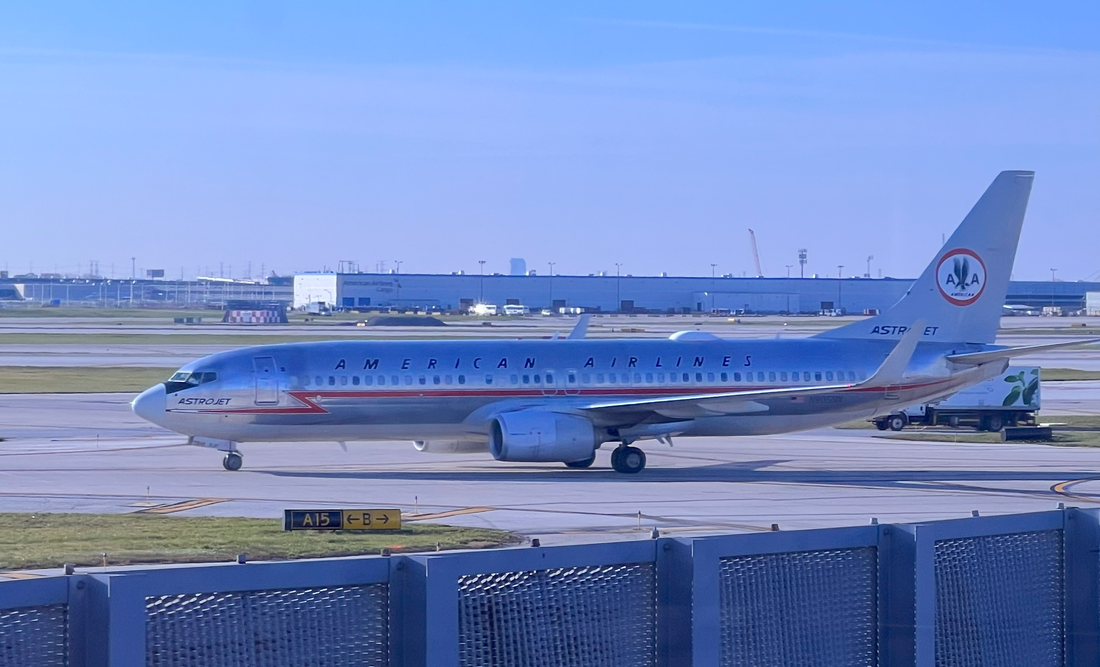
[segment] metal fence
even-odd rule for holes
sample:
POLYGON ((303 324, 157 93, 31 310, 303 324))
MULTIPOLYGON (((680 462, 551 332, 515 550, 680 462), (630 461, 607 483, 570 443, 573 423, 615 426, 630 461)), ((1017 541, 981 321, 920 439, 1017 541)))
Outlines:
POLYGON ((823 666, 1100 665, 1100 510, 1070 510, 922 523, 692 538, 670 538, 590 545, 268 563, 171 566, 0 582, 0 667, 212 667, 476 666, 819 665, 823 666))

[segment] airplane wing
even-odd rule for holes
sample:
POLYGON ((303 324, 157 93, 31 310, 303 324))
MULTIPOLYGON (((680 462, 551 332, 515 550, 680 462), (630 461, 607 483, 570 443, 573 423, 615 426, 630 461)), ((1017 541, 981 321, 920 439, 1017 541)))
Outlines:
POLYGON ((1051 350, 1076 347, 1100 342, 1100 338, 1085 339, 1085 340, 1008 348, 997 350, 949 355, 945 358, 955 364, 976 366, 999 360, 1032 354, 1051 350))
POLYGON ((868 379, 859 383, 727 392, 599 403, 579 408, 584 412, 607 415, 628 413, 653 412, 669 418, 689 418, 727 414, 741 414, 768 410, 767 406, 758 401, 763 399, 794 398, 819 394, 843 392, 866 387, 884 387, 901 383, 906 369, 924 330, 923 322, 917 321, 901 339, 876 372, 868 379))
POLYGON ((566 338, 574 340, 585 338, 591 316, 588 312, 583 314, 581 314, 574 328, 566 338))

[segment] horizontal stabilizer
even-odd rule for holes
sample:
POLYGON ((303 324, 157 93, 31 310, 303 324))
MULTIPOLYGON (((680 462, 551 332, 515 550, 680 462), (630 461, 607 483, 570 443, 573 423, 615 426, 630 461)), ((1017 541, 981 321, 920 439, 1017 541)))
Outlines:
POLYGON ((976 366, 1003 359, 1007 359, 1052 350, 1077 347, 1096 343, 1100 343, 1100 337, 1076 341, 1027 346, 971 353, 949 355, 945 358, 951 362, 962 365, 971 365, 976 366))

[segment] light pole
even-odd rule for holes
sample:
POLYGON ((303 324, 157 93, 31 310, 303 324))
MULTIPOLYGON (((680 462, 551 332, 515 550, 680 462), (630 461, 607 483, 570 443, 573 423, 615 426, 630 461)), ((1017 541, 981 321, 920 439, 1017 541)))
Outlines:
POLYGON ((867 270, 864 278, 871 279, 871 270, 870 266, 871 262, 874 258, 873 254, 867 257, 867 270))
POLYGON ((549 268, 549 307, 552 313, 553 309, 553 286, 554 268, 555 262, 548 262, 549 268))
POLYGON ((484 303, 484 292, 483 288, 484 284, 484 277, 483 270, 486 260, 479 260, 479 284, 480 282, 479 291, 479 303, 484 303))
POLYGON ((396 265, 397 265, 396 272, 398 275, 400 272, 400 266, 403 262, 400 260, 394 260, 396 265))
POLYGON ((842 308, 842 285, 843 281, 842 274, 844 265, 838 265, 838 300, 837 307, 838 315, 842 308))
POLYGON ((1051 284, 1052 282, 1051 291, 1051 307, 1053 308, 1055 304, 1055 272, 1059 269, 1055 268, 1051 268, 1051 284))
POLYGON ((615 263, 616 267, 616 303, 615 312, 621 312, 620 280, 620 271, 622 264, 620 263, 615 263))
POLYGON ((790 278, 790 273, 792 267, 793 269, 793 265, 785 265, 787 270, 787 278, 790 278))
POLYGON ((710 265, 712 269, 712 278, 716 277, 715 276, 715 272, 717 264, 715 263, 711 263, 710 265))
POLYGON ((808 253, 807 249, 803 248, 798 250, 798 256, 800 268, 800 278, 804 278, 804 268, 807 262, 808 253))

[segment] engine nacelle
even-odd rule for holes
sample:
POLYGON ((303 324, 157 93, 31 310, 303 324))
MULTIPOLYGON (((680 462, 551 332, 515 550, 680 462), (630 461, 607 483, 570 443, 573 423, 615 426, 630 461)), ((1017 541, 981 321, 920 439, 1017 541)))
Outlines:
POLYGON ((483 452, 488 451, 489 446, 487 441, 465 440, 441 440, 421 441, 414 441, 414 447, 418 451, 436 454, 459 454, 483 452))
POLYGON ((521 462, 571 462, 587 460, 593 456, 597 443, 594 427, 590 421, 582 417, 539 410, 525 410, 499 414, 490 425, 489 450, 495 460, 521 462))

